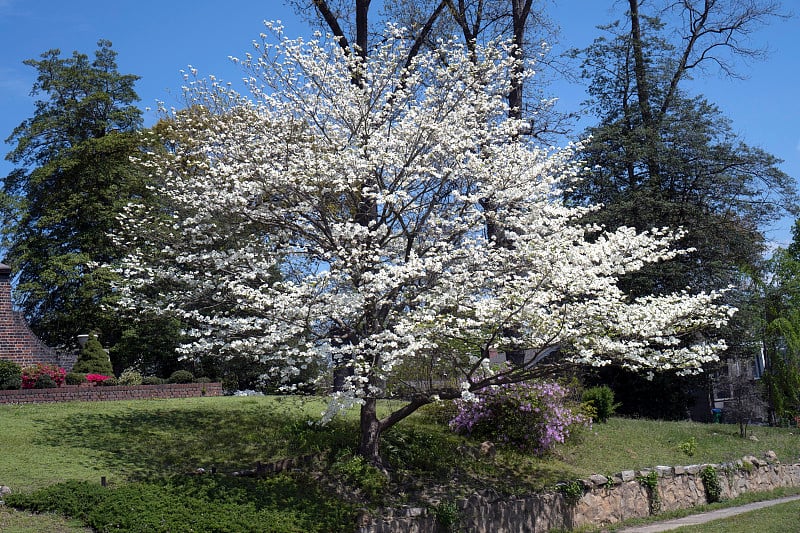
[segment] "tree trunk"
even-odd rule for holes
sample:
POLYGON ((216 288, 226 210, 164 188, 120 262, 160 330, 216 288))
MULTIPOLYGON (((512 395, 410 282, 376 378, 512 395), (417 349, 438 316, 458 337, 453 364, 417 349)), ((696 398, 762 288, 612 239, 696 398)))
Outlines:
POLYGON ((375 398, 367 398, 361 407, 360 414, 360 438, 358 452, 369 463, 383 470, 384 466, 380 453, 380 440, 382 429, 382 425, 378 418, 376 409, 377 401, 375 398))

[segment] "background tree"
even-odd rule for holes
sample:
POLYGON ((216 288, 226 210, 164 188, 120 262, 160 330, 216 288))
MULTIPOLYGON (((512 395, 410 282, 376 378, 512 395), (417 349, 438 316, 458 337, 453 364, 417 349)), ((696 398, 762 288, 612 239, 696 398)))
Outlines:
POLYGON ((94 327, 100 330, 107 345, 115 342, 121 328, 115 316, 103 309, 113 298, 110 284, 115 275, 106 266, 118 259, 119 253, 107 234, 124 203, 146 195, 143 176, 129 159, 137 151, 141 112, 134 104, 138 99, 133 86, 138 76, 118 73, 115 53, 109 41, 100 40, 93 60, 78 52, 63 58, 59 50, 49 50, 38 59, 24 61, 38 72, 31 94, 38 96, 34 116, 20 124, 6 141, 16 146, 5 158, 17 166, 4 180, 0 197, 0 216, 2 220, 2 247, 7 250, 6 260, 17 273, 15 299, 35 332, 49 345, 72 346, 76 335, 94 327))
POLYGON ((764 276, 763 297, 761 301, 763 316, 763 343, 765 370, 763 378, 769 403, 771 423, 785 425, 791 423, 800 413, 800 222, 796 222, 792 230, 793 238, 788 247, 777 249, 769 262, 764 276))
POLYGON ((555 111, 553 96, 546 94, 548 72, 559 76, 563 73, 556 58, 551 54, 551 44, 557 39, 557 26, 547 15, 546 0, 425 0, 403 1, 390 0, 382 2, 379 9, 374 9, 370 0, 294 0, 290 2, 307 21, 336 37, 343 48, 356 50, 365 58, 382 40, 386 23, 391 22, 405 29, 407 39, 411 42, 405 64, 409 65, 416 54, 437 49, 440 41, 461 37, 462 43, 474 50, 476 46, 504 42, 512 44, 513 55, 519 60, 515 68, 507 73, 510 82, 507 96, 510 114, 515 118, 526 119, 520 131, 544 144, 552 144, 557 137, 568 133, 570 114, 555 111), (537 73, 535 80, 525 76, 523 72, 535 64, 537 73))
MULTIPOLYGON (((710 290, 732 285, 738 289, 728 293, 729 302, 745 310, 754 308, 747 300, 755 296, 751 276, 758 277, 765 248, 764 227, 784 214, 797 212, 795 182, 778 168, 780 160, 762 150, 746 145, 734 135, 729 121, 706 98, 690 96, 684 88, 686 81, 708 64, 718 65, 725 74, 734 75, 733 65, 736 57, 757 58, 760 52, 744 45, 747 34, 754 28, 779 15, 778 6, 772 2, 682 1, 659 7, 656 3, 629 0, 626 20, 604 27, 609 35, 596 39, 592 46, 577 55, 583 58, 583 75, 589 79, 589 109, 600 122, 585 132, 590 139, 580 156, 588 169, 584 180, 566 195, 571 205, 604 204, 604 208, 593 215, 591 219, 606 228, 629 226, 641 230, 653 227, 683 227, 686 232, 680 244, 695 250, 668 264, 652 265, 622 280, 622 287, 631 295, 672 292, 690 285, 694 290, 710 290), (670 22, 641 12, 647 6, 670 22)), ((739 357, 753 356, 758 347, 759 313, 740 312, 724 334, 729 340, 729 354, 739 357)), ((647 405, 667 405, 667 398, 653 398, 649 385, 645 396, 628 396, 629 392, 647 385, 634 376, 607 369, 597 379, 614 382, 623 405, 619 412, 643 412, 647 405)), ((703 383, 674 383, 686 398, 705 388, 703 383)))
POLYGON ((379 466, 381 434, 420 407, 441 398, 467 397, 489 386, 543 376, 576 364, 621 364, 635 370, 681 368, 688 373, 714 358, 723 345, 694 335, 700 327, 725 324, 731 309, 714 303, 718 295, 679 293, 630 299, 616 287, 617 276, 680 254, 669 249, 676 236, 666 230, 641 233, 623 227, 588 240, 581 220, 588 210, 562 206, 559 190, 570 185, 578 169, 568 162, 571 152, 548 154, 519 139, 520 122, 509 115, 506 97, 516 59, 499 47, 470 49, 451 43, 434 52, 417 54, 406 71, 410 43, 394 31, 365 59, 331 42, 262 42, 244 64, 254 77, 252 103, 219 86, 203 92, 201 103, 223 98, 237 103, 223 114, 178 113, 172 121, 176 130, 194 141, 187 153, 153 152, 147 162, 162 179, 171 217, 145 204, 128 217, 121 236, 132 251, 123 263, 122 305, 177 316, 189 326, 182 350, 189 355, 248 356, 265 364, 293 391, 307 368, 349 368, 341 390, 332 396, 331 415, 345 406, 360 405, 359 454, 379 466), (433 367, 434 379, 403 382, 405 403, 381 419, 375 409, 402 371, 413 365, 433 367), (492 350, 530 349, 524 363, 494 370, 488 364, 492 350), (489 217, 504 229, 510 246, 499 246, 484 231, 489 217), (481 206, 488 197, 500 207, 489 213, 481 206), (154 294, 145 287, 162 284, 167 291, 154 294))

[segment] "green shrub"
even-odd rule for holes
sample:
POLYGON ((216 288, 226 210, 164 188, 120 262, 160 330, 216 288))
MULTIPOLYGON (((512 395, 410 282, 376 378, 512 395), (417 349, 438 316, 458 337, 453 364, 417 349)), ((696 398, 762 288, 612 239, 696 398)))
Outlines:
POLYGON ((112 376, 107 379, 106 380, 97 382, 98 387, 99 386, 116 386, 120 384, 117 378, 112 376))
POLYGON ((33 388, 38 389, 42 389, 57 388, 58 386, 55 380, 51 376, 46 374, 42 374, 37 379, 33 388))
POLYGON ((206 384, 212 382, 211 378, 205 377, 199 377, 194 379, 194 383, 206 384))
POLYGON ((155 376, 146 376, 142 378, 142 384, 145 385, 160 385, 165 383, 165 379, 155 376))
POLYGON ((108 354, 103 348, 98 339, 95 335, 90 335, 89 338, 81 351, 77 360, 72 369, 73 372, 88 374, 98 374, 110 376, 114 375, 110 359, 108 354))
POLYGON ((174 384, 191 383, 194 381, 194 376, 191 371, 185 370, 177 370, 171 374, 166 383, 174 384))
POLYGON ((67 385, 79 385, 87 382, 86 373, 70 372, 66 374, 65 381, 67 385))
POLYGON ((591 405, 595 412, 597 422, 605 423, 614 412, 619 405, 614 403, 614 391, 609 387, 604 385, 587 389, 582 396, 582 401, 587 404, 591 405))
POLYGON ((457 416, 459 410, 456 404, 453 400, 441 400, 426 405, 420 408, 418 412, 421 416, 428 420, 437 424, 446 425, 457 416))
POLYGON ((706 465, 700 472, 701 481, 702 480, 708 503, 714 503, 720 501, 722 490, 716 468, 712 465, 706 465))
POLYGON ((143 384, 143 378, 140 372, 130 368, 123 371, 121 375, 119 376, 118 381, 120 385, 129 385, 134 386, 143 384))
POLYGON ((335 461, 330 470, 333 475, 345 482, 362 490, 365 495, 372 501, 379 501, 388 486, 388 479, 379 469, 366 462, 363 457, 359 455, 353 456, 344 455, 335 461))
POLYGON ((0 360, 0 390, 13 390, 20 389, 22 385, 22 370, 19 365, 11 361, 0 360))
POLYGON ((316 485, 302 478, 282 474, 266 479, 249 479, 224 476, 183 476, 161 482, 125 484, 114 488, 105 488, 93 483, 72 481, 54 485, 30 494, 14 493, 4 498, 8 506, 35 512, 55 512, 79 519, 94 530, 158 533, 193 531, 244 533, 267 531, 274 533, 296 533, 301 531, 312 533, 352 531, 356 514, 353 506, 328 496, 316 485))

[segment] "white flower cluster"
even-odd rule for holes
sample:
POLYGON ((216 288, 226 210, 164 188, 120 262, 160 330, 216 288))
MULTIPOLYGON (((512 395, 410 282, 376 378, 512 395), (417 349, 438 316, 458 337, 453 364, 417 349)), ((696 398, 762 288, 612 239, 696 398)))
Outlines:
POLYGON ((590 365, 620 364, 637 371, 675 368, 695 372, 725 347, 697 333, 705 327, 724 324, 733 310, 715 303, 718 294, 679 294, 630 300, 616 287, 619 276, 681 253, 670 248, 678 235, 663 228, 639 234, 629 227, 604 232, 580 223, 589 209, 565 207, 558 199, 580 172, 571 162, 572 148, 557 152, 541 151, 518 138, 519 122, 509 119, 504 97, 514 65, 496 46, 482 50, 476 62, 462 46, 446 41, 436 53, 419 55, 405 71, 406 46, 394 31, 367 62, 346 54, 332 41, 263 41, 241 62, 251 74, 249 100, 220 85, 194 82, 186 88, 196 105, 172 114, 161 126, 167 150, 153 150, 144 161, 161 181, 161 205, 132 205, 123 217, 119 243, 131 251, 120 270, 127 282, 119 287, 125 308, 175 314, 189 326, 184 354, 248 355, 269 364, 291 389, 309 368, 344 368, 344 385, 332 406, 346 406, 386 394, 388 385, 410 367, 432 364, 462 380, 463 396, 490 382, 487 356, 493 350, 562 348, 559 357, 590 365))

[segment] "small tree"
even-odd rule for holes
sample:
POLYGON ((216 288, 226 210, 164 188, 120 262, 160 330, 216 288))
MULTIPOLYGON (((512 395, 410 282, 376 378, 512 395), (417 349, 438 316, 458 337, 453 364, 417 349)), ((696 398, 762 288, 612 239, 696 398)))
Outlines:
POLYGON ((76 362, 72 370, 79 373, 92 373, 110 376, 114 376, 112 365, 108 354, 103 348, 96 335, 91 335, 82 349, 76 362))
POLYGON ((741 360, 729 362, 728 374, 721 378, 719 384, 730 392, 731 399, 725 401, 724 408, 727 419, 734 421, 739 425, 740 437, 746 438, 749 426, 751 422, 766 413, 767 403, 764 399, 763 391, 760 385, 746 369, 748 361, 741 360))

